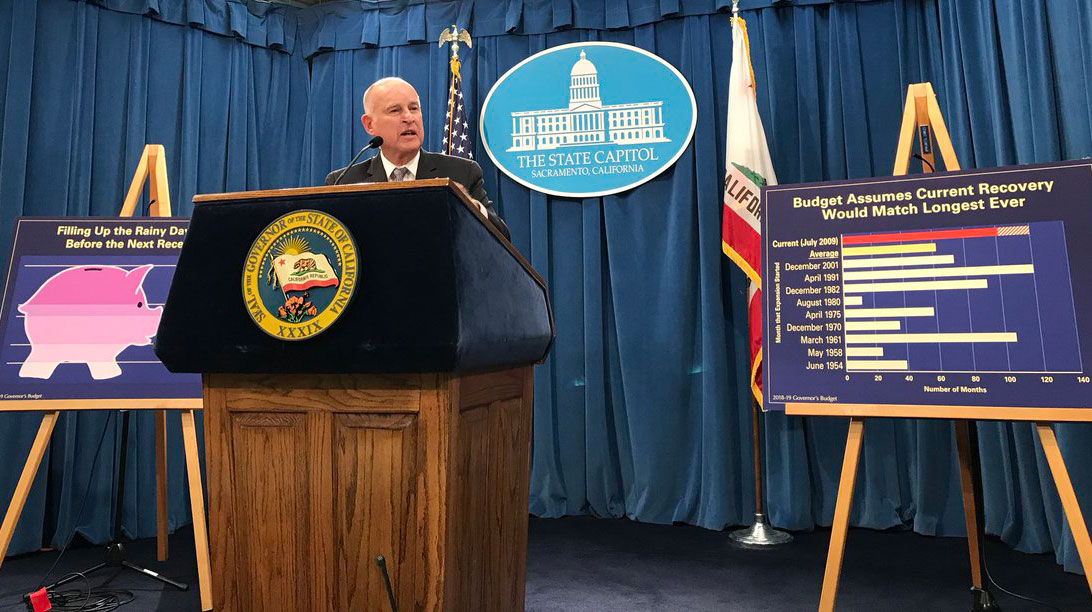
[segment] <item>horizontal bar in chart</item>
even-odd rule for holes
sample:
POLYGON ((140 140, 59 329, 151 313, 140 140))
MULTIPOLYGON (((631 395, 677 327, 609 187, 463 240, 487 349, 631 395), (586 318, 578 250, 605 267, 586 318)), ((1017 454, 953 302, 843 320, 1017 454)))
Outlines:
POLYGON ((911 333, 889 334, 845 334, 846 344, 922 343, 985 343, 1018 342, 1018 337, 1016 333, 1008 332, 940 332, 936 333, 911 333))
POLYGON ((885 257, 854 259, 843 261, 843 269, 890 267, 896 266, 900 267, 920 265, 947 265, 954 264, 954 255, 925 255, 921 256, 885 257))
POLYGON ((845 351, 847 357, 879 357, 883 356, 883 347, 871 347, 855 346, 853 347, 846 347, 845 351))
POLYGON ((925 243, 923 244, 897 244, 878 246, 846 247, 842 249, 843 256, 860 255, 883 255, 913 253, 932 253, 936 251, 936 245, 931 243, 925 243))
POLYGON ((927 268, 890 270, 892 269, 845 272, 843 276, 845 281, 903 279, 920 278, 932 278, 966 276, 985 276, 1034 273, 1034 266, 1030 264, 1016 264, 1012 265, 984 266, 970 266, 943 268, 927 268))
POLYGON ((920 281, 877 283, 865 283, 843 284, 844 293, 856 293, 924 291, 937 291, 967 289, 984 289, 988 287, 987 279, 968 279, 966 280, 920 281))
POLYGON ((889 331, 901 329, 901 322, 897 320, 884 320, 880 321, 847 321, 845 324, 845 331, 889 331))
POLYGON ((843 245, 873 244, 929 240, 941 240, 963 238, 996 237, 1000 235, 1025 235, 1029 233, 1027 225, 1007 229, 1002 232, 1002 228, 996 227, 987 227, 948 229, 886 233, 863 234, 843 236, 843 245))
POLYGON ((895 307, 893 308, 858 308, 846 309, 844 313, 846 319, 853 318, 896 317, 933 317, 936 310, 932 307, 895 307))
POLYGON ((846 369, 850 371, 861 370, 908 370, 908 362, 905 360, 869 360, 863 361, 847 360, 846 369))

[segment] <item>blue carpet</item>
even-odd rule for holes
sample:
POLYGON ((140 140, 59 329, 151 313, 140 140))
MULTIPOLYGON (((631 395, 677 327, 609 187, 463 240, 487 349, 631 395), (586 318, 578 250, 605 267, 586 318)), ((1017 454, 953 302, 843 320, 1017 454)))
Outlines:
MULTIPOLYGON (((731 546, 726 533, 685 526, 650 525, 624 520, 582 518, 530 519, 526 605, 528 612, 609 611, 801 611, 817 609, 829 531, 795 534, 794 543, 771 551, 746 551, 731 546)), ((855 528, 849 533, 837 607, 841 611, 968 612, 970 603, 966 542, 962 539, 926 537, 903 531, 880 532, 855 528)), ((128 559, 191 585, 190 591, 180 592, 126 570, 105 570, 92 577, 92 584, 131 590, 137 599, 121 611, 189 611, 199 609, 191 530, 186 528, 171 537, 171 559, 162 565, 154 561, 155 543, 150 539, 127 543, 128 559)), ((1084 577, 1063 572, 1051 556, 1018 553, 993 539, 986 546, 990 570, 1001 586, 1048 601, 1067 612, 1092 610, 1092 600, 1084 577)), ((57 556, 55 550, 7 559, 0 571, 0 612, 23 610, 16 592, 34 587, 57 556)), ((78 543, 67 552, 51 578, 94 565, 101 559, 101 547, 78 543)), ((1045 610, 994 591, 1004 612, 1045 610)))

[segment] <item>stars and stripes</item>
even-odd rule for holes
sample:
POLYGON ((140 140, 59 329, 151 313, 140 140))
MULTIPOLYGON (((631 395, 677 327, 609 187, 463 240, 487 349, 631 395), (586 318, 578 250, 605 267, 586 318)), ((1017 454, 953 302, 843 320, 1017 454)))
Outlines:
POLYGON ((444 153, 473 160, 473 147, 472 132, 467 117, 466 107, 461 86, 460 63, 457 55, 453 55, 450 64, 450 85, 442 143, 444 153))

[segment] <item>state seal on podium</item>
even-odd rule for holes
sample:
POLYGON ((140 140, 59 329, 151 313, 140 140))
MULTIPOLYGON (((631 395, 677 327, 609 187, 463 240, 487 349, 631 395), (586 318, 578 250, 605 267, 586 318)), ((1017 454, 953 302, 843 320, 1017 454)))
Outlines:
POLYGON ((258 327, 271 336, 288 341, 305 340, 325 331, 346 311, 356 288, 358 272, 357 249, 352 236, 340 221, 328 214, 315 210, 299 210, 280 216, 260 232, 249 249, 243 269, 242 292, 247 312, 258 327))

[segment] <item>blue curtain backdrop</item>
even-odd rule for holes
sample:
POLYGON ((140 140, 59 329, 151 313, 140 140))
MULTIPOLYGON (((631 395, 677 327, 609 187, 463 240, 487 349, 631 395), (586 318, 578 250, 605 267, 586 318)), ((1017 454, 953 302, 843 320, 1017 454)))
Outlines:
MULTIPOLYGON (((0 242, 7 250, 14 218, 21 215, 117 215, 145 142, 165 145, 174 214, 188 216, 194 193, 299 185, 301 178, 308 80, 306 63, 286 52, 283 10, 261 15, 230 10, 245 6, 190 2, 184 25, 171 24, 170 15, 146 17, 122 4, 109 8, 68 0, 1 0, 0 11, 0 242)), ((108 413, 68 413, 61 416, 8 554, 60 546, 74 529, 95 542, 107 540, 111 533, 112 452, 118 428, 107 428, 103 452, 93 474, 90 469, 108 413), (83 515, 76 517, 89 484, 90 492, 83 515)), ((154 458, 152 414, 137 412, 132 419, 123 524, 127 535, 143 537, 154 535, 154 458)), ((5 413, 0 418, 0 504, 7 505, 40 420, 40 413, 5 413)), ((178 417, 168 415, 170 518, 171 529, 190 522, 178 417)), ((296 39, 294 24, 289 30, 291 43, 296 39)), ((162 1, 163 8, 181 5, 162 1)))
MULTIPOLYGON (((658 522, 679 521, 714 529, 748 522, 753 508, 743 275, 726 268, 719 241, 727 76, 731 59, 729 0, 527 0, 367 4, 349 0, 296 11, 219 1, 102 0, 96 7, 67 0, 41 2, 35 11, 0 0, 19 25, 0 37, 0 117, 5 127, 0 149, 0 233, 24 210, 45 214, 113 214, 142 142, 166 142, 176 208, 198 191, 317 183, 368 140, 359 123, 361 91, 375 78, 396 73, 416 85, 425 106, 426 148, 438 149, 448 54, 434 43, 440 29, 456 22, 474 34, 474 47, 462 50, 465 97, 473 117, 495 79, 528 55, 554 45, 587 40, 626 42, 654 52, 676 66, 694 87, 699 111, 695 140, 672 169, 632 192, 584 201, 549 197, 520 187, 494 168, 476 141, 488 189, 513 232, 513 241, 550 283, 558 334, 555 352, 536 372, 536 402, 530 511, 540 516, 588 514, 658 522), (151 89, 126 95, 140 110, 118 110, 118 93, 159 75, 171 85, 158 101, 170 120, 153 132, 151 89), (109 81, 113 119, 100 117, 63 88, 73 79, 89 92, 104 89, 109 81), (73 61, 52 63, 58 57, 114 57, 90 71, 73 61), (148 46, 175 40, 160 71, 148 46), (38 173, 76 166, 67 185, 38 173), (93 144, 108 139, 133 143, 104 152, 93 144), (104 22, 124 24, 124 34, 106 36, 104 22), (90 39, 75 24, 93 22, 100 34, 90 39), (129 52, 143 34, 143 55, 129 52)), ((1015 0, 830 2, 742 2, 748 24, 760 106, 781 183, 889 174, 907 83, 933 82, 964 168, 1086 157, 1092 150, 1092 8, 1080 0, 1025 4, 1015 0)), ((872 420, 867 424, 852 523, 877 528, 908 527, 925 534, 962 535, 963 525, 951 425, 944 421, 872 420)), ((980 424, 987 529, 1023 551, 1053 551, 1067 570, 1080 569, 1053 485, 1030 424, 980 424)), ((830 524, 846 432, 845 420, 767 416, 769 512, 774 524, 796 530, 830 524)), ((101 422, 86 416, 67 422, 68 456, 53 455, 11 552, 27 551, 66 534, 101 422), (45 489, 65 491, 61 503, 46 503, 45 489)), ((1057 431, 1083 507, 1092 509, 1092 426, 1063 424, 1057 431)), ((4 416, 0 452, 17 458, 30 443, 33 418, 4 416)), ((90 502, 84 533, 104 538, 108 482, 90 502)), ((150 507, 137 514, 136 493, 126 496, 129 533, 150 535, 153 523, 150 507)), ((144 494, 151 494, 150 444, 145 421, 140 449, 144 494)), ((173 524, 186 522, 186 507, 175 466, 173 524)), ((0 466, 0 492, 12 490, 18 465, 0 466)))

